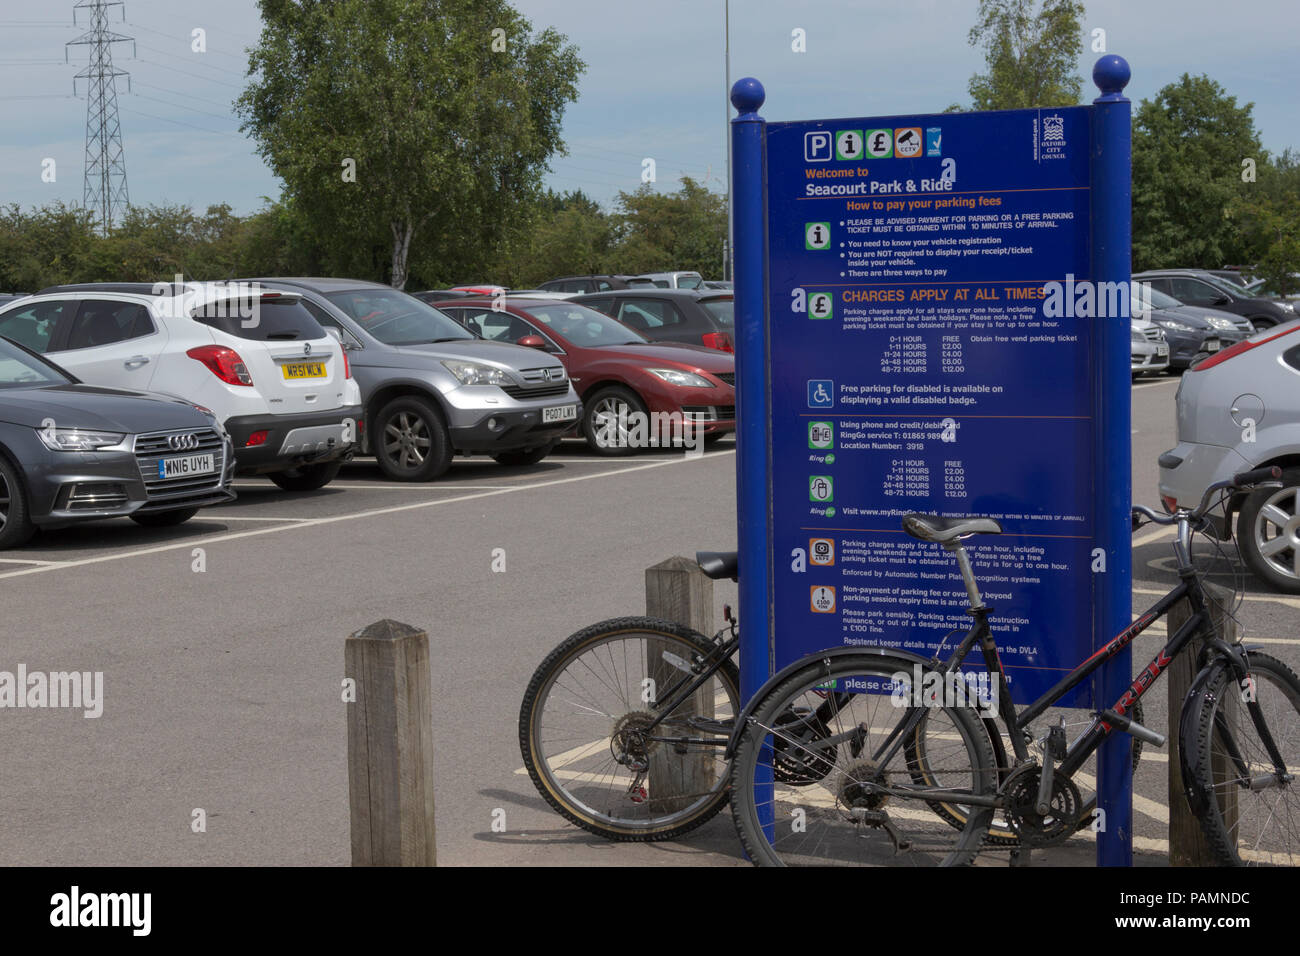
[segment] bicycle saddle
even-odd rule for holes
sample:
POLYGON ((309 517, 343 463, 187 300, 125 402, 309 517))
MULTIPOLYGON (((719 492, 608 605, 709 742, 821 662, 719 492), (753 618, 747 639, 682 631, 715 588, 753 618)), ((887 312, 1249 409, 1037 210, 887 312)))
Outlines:
POLYGON ((1003 530, 995 519, 981 517, 947 518, 933 515, 909 514, 903 518, 902 527, 909 535, 921 540, 941 543, 945 543, 966 535, 979 533, 1000 534, 1003 530))
POLYGON ((738 552, 719 552, 697 551, 696 556, 696 561, 706 576, 713 579, 729 578, 734 581, 738 581, 738 552))

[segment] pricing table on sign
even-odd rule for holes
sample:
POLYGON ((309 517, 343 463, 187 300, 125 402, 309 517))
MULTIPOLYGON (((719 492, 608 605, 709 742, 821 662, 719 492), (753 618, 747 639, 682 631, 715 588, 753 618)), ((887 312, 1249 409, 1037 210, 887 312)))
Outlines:
POLYGON ((914 511, 952 516, 984 514, 1000 521, 1006 533, 967 542, 1017 700, 1036 696, 1091 650, 1092 475, 1091 327, 1049 306, 1050 283, 1087 278, 1090 266, 1090 132, 1087 108, 767 124, 769 253, 768 286, 772 463, 771 483, 776 667, 824 647, 845 644, 885 645, 930 655, 952 629, 968 627, 965 590, 950 553, 904 534, 900 518, 914 511), (880 154, 847 161, 812 146, 845 130, 871 131, 880 154), (909 150, 884 148, 880 130, 908 136, 909 150))

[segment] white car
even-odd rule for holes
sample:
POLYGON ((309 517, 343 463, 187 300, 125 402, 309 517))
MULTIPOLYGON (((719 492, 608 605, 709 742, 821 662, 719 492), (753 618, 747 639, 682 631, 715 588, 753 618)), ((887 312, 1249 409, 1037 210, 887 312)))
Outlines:
POLYGON ((0 308, 0 335, 42 354, 87 384, 172 394, 211 410, 232 439, 237 474, 264 474, 288 490, 314 490, 331 481, 358 441, 361 416, 360 392, 342 346, 302 307, 300 294, 260 290, 240 299, 235 293, 194 284, 155 287, 145 283, 103 283, 53 287, 0 308))

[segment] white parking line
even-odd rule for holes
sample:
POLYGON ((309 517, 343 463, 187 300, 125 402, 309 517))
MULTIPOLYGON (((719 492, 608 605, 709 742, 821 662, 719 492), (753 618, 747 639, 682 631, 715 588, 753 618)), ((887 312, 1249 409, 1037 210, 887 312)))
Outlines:
MULTIPOLYGON (((519 491, 584 481, 661 467, 665 464, 677 464, 705 459, 674 458, 620 469, 599 474, 556 479, 539 483, 381 508, 347 514, 280 524, 274 527, 202 538, 193 538, 183 542, 138 549, 50 565, 7 572, 0 575, 0 579, 36 574, 52 570, 80 567, 170 551, 192 549, 200 540, 205 547, 222 542, 377 516, 404 512, 513 493, 519 491)), ((715 456, 735 454, 731 451, 719 453, 715 456)))
MULTIPOLYGON (((1239 597, 1244 601, 1259 601, 1280 603, 1288 606, 1300 608, 1300 597, 1294 597, 1270 594, 1244 594, 1239 597)), ((1133 594, 1139 594, 1164 596, 1168 593, 1168 589, 1160 589, 1133 587, 1133 594)))
POLYGON ((440 484, 432 482, 426 483, 411 483, 377 482, 373 484, 343 484, 332 482, 326 487, 330 489, 347 490, 419 491, 468 490, 497 490, 518 487, 514 485, 492 485, 486 484, 458 485, 440 484))
POLYGON ((1171 528, 1159 526, 1140 535, 1135 536, 1132 540, 1131 544, 1134 548, 1142 546, 1167 536, 1172 541, 1173 532, 1171 528))
POLYGON ((289 522, 308 522, 315 519, 282 517, 265 517, 229 516, 218 514, 207 514, 194 517, 191 521, 215 521, 219 522, 234 521, 289 522))
POLYGON ((10 563, 36 565, 49 566, 61 566, 67 562, 34 560, 33 559, 0 559, 0 563, 10 563))

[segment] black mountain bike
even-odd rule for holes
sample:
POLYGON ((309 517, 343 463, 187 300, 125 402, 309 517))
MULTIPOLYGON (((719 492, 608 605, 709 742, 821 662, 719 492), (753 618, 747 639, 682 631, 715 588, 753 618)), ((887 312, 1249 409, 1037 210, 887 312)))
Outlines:
MULTIPOLYGON (((947 661, 923 659, 894 649, 837 648, 805 658, 773 677, 742 712, 733 655, 739 642, 734 618, 712 639, 679 625, 647 618, 622 618, 596 624, 570 637, 544 660, 527 688, 520 716, 520 745, 529 774, 546 800, 571 822, 614 840, 657 840, 684 834, 717 814, 735 788, 733 813, 744 844, 757 862, 948 864, 967 862, 983 846, 1049 846, 1092 824, 1096 797, 1084 800, 1073 780, 1102 740, 1117 729, 1133 735, 1135 765, 1142 740, 1163 744, 1163 737, 1141 726, 1140 696, 1194 636, 1208 638, 1209 648, 1183 716, 1184 779, 1210 840, 1223 862, 1294 861, 1297 848, 1292 761, 1282 760, 1278 746, 1295 746, 1300 683, 1280 661, 1221 642, 1211 633, 1203 589, 1190 562, 1190 534, 1202 527, 1212 494, 1278 476, 1264 468, 1208 489, 1198 509, 1162 516, 1140 507, 1134 513, 1178 528, 1179 586, 1028 709, 1014 711, 962 537, 1001 531, 992 519, 908 516, 906 531, 953 551, 964 576, 975 624, 947 661), (1195 612, 1114 708, 1094 716, 1073 746, 1061 721, 1035 740, 1029 725, 1184 597, 1195 612), (911 699, 899 677, 929 674, 941 688, 977 642, 998 690, 1005 737, 993 720, 968 706, 898 705, 911 699), (1242 708, 1231 706, 1232 687, 1255 698, 1242 708), (1241 812, 1275 797, 1271 815, 1241 812), (1223 800, 1244 786, 1244 799, 1223 800)), ((700 553, 701 566, 711 577, 736 577, 735 555, 700 553)))

